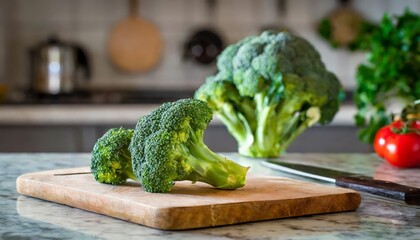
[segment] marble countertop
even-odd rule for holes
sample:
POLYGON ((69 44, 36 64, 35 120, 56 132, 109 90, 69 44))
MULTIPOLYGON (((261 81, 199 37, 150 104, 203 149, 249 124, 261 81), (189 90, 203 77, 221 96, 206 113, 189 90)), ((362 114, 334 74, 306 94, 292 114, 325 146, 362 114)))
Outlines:
MULTIPOLYGON (((160 105, 152 104, 99 104, 83 105, 71 104, 65 105, 55 104, 51 105, 0 105, 0 125, 85 125, 126 124, 130 125, 135 124, 140 116, 146 115, 158 107, 160 105)), ((354 116, 356 112, 356 108, 351 105, 342 105, 330 125, 341 125, 350 126, 354 125, 354 116)), ((210 124, 222 124, 219 119, 215 118, 210 124)))
MULTIPOLYGON (((356 211, 308 216, 202 229, 183 231, 162 231, 85 211, 29 197, 19 195, 16 191, 15 181, 18 176, 24 173, 53 169, 85 166, 89 165, 90 154, 9 154, 1 153, 0 158, 0 219, 2 223, 0 227, 0 239, 420 239, 420 209, 401 204, 397 204, 373 197, 369 195, 362 194, 362 203, 356 211)), ((399 170, 391 167, 374 155, 360 154, 287 154, 282 157, 284 161, 299 162, 321 166, 327 166, 367 175, 377 178, 420 187, 420 169, 399 170)), ((242 164, 251 166, 250 172, 255 173, 288 177, 308 181, 315 181, 269 169, 261 165, 259 161, 245 158, 233 153, 221 153, 242 164)))

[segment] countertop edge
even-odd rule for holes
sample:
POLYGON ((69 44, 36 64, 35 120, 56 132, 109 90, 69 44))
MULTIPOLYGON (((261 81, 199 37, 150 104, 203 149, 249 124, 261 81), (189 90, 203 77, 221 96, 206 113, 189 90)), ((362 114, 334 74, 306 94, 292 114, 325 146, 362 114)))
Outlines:
MULTIPOLYGON (((108 125, 121 124, 134 125, 140 117, 148 114, 159 106, 159 104, 125 104, 123 105, 29 105, 14 105, 0 106, 0 125, 77 125, 108 125)), ((353 117, 356 112, 356 108, 351 105, 342 105, 333 120, 329 125, 336 126, 354 126, 354 121, 353 117)), ((222 125, 222 122, 216 116, 209 125, 222 125)))

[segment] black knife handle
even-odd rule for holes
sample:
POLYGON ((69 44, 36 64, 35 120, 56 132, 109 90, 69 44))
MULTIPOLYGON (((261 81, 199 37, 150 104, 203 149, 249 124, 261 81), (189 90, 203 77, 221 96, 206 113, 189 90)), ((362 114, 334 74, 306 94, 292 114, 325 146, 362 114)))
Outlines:
POLYGON ((365 192, 381 196, 403 201, 408 204, 413 205, 420 205, 420 188, 418 188, 402 185, 388 181, 378 180, 369 177, 359 176, 349 177, 338 177, 336 180, 336 185, 341 187, 353 189, 358 191, 365 192))

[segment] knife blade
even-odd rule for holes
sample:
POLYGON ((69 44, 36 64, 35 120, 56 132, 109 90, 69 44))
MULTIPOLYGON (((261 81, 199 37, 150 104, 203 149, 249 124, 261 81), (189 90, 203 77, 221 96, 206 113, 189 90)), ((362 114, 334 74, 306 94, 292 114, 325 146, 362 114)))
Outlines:
POLYGON ((74 173, 57 173, 52 175, 55 176, 64 176, 75 175, 90 174, 93 172, 76 172, 74 173))
POLYGON ((349 188, 357 191, 364 192, 391 199, 405 202, 406 204, 420 206, 420 188, 413 187, 399 184, 393 182, 380 180, 358 174, 313 166, 293 163, 283 162, 272 160, 262 161, 262 165, 274 169, 293 174, 316 179, 333 183, 340 187, 349 188))

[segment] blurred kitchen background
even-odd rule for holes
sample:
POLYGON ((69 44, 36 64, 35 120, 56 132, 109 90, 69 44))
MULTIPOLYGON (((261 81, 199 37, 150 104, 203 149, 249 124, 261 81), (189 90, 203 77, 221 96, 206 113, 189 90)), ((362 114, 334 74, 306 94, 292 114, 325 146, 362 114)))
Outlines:
MULTIPOLYGON (((320 53, 328 69, 337 75, 348 94, 347 99, 333 123, 326 127, 317 126, 307 130, 288 150, 294 152, 370 152, 372 147, 358 142, 353 121, 354 108, 351 103, 351 93, 355 86, 355 69, 364 60, 365 53, 341 48, 332 48, 330 44, 320 37, 316 29, 321 19, 345 2, 368 21, 378 23, 385 12, 392 14, 400 14, 407 8, 414 12, 420 12, 420 0, 361 0, 347 1, 325 0, 141 0, 134 7, 139 16, 153 23, 162 39, 161 55, 150 70, 133 72, 125 71, 113 64, 108 53, 110 34, 117 23, 128 17, 129 0, 75 0, 71 1, 57 0, 0 0, 0 152, 36 151, 41 152, 88 152, 98 137, 111 127, 134 127, 137 118, 163 102, 192 96, 195 89, 203 83, 216 69, 213 59, 218 50, 249 35, 259 34, 264 29, 283 28, 302 36, 312 43, 320 53), (67 90, 62 92, 45 92, 42 86, 36 85, 37 64, 42 58, 36 58, 36 51, 50 44, 61 44, 83 53, 76 58, 80 65, 71 70, 78 71, 67 90), (202 48, 202 37, 214 45, 202 48), (194 36, 198 31, 202 34, 194 36)), ((236 144, 221 123, 215 119, 206 134, 206 143, 216 151, 236 151, 236 144)))

